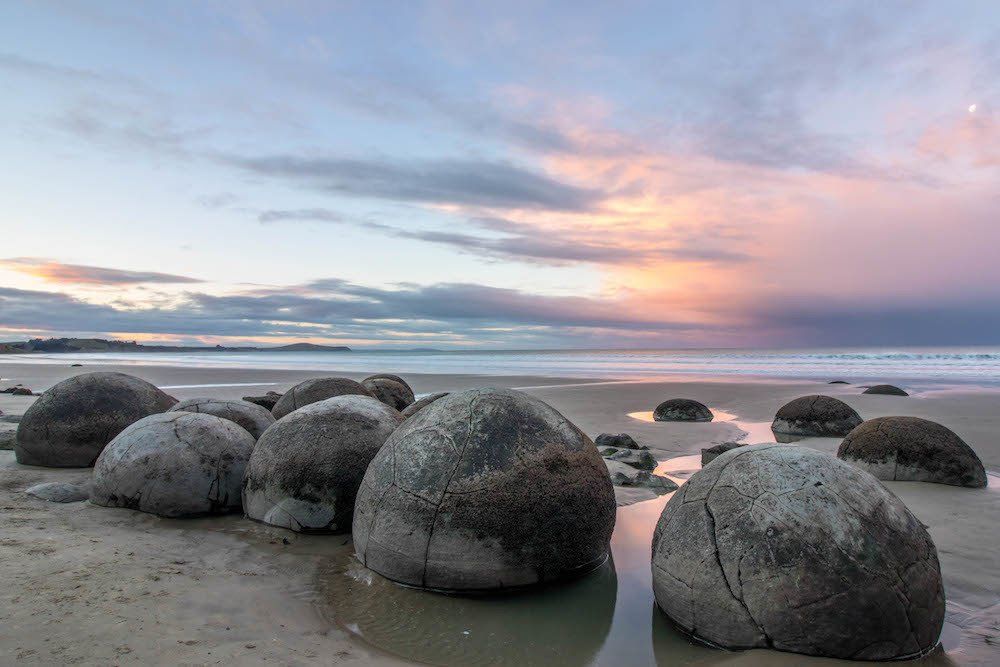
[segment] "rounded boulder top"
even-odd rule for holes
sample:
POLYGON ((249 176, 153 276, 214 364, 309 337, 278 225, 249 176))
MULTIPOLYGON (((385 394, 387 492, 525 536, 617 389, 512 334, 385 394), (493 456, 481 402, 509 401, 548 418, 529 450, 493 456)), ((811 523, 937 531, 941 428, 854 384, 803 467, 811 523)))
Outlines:
POLYGON ((653 414, 654 421, 678 421, 701 422, 709 422, 713 420, 714 416, 707 406, 693 399, 677 398, 664 401, 658 405, 653 414))
POLYGON ((394 374, 384 373, 377 373, 379 374, 374 374, 367 377, 362 380, 363 383, 368 380, 385 379, 393 381, 403 385, 412 393, 412 387, 400 376, 394 374))
POLYGON ((82 374, 61 381, 43 393, 25 412, 18 426, 15 447, 16 460, 21 464, 52 467, 91 467, 107 444, 128 426, 147 416, 164 412, 175 404, 176 400, 145 380, 122 373, 99 372, 82 374))
POLYGON ((401 411, 413 403, 415 398, 413 393, 407 383, 383 376, 366 378, 361 384, 379 400, 389 406, 401 411))
POLYGON ((350 530, 358 488, 370 462, 402 420, 400 412, 372 397, 345 395, 310 404, 281 419, 260 438, 250 458, 243 488, 243 506, 248 518, 300 532, 323 533, 342 533, 350 530))
POLYGON ((770 648, 811 655, 860 660, 910 659, 927 653, 936 647, 944 621, 945 599, 936 547, 924 527, 899 499, 873 477, 821 452, 797 446, 762 445, 732 449, 692 476, 668 502, 654 531, 652 566, 655 603, 681 628, 700 639, 728 649, 770 648))
POLYGON ((483 591, 523 587, 586 573, 606 561, 616 513, 614 493, 607 469, 591 440, 555 409, 536 398, 515 390, 488 388, 448 394, 404 422, 388 439, 368 468, 358 493, 353 525, 355 550, 362 564, 390 579, 413 586, 444 591, 483 591))
POLYGON ((259 439, 261 435, 275 420, 274 416, 262 406, 242 400, 205 398, 184 399, 169 410, 208 414, 232 421, 247 430, 255 439, 259 439))
POLYGON ((864 390, 862 394, 876 395, 909 396, 909 394, 904 390, 893 385, 885 384, 881 384, 870 387, 864 390))
POLYGON ((276 419, 280 419, 295 410, 315 402, 343 395, 359 395, 373 397, 372 393, 360 383, 348 378, 338 377, 325 377, 306 380, 296 385, 283 394, 274 406, 272 413, 276 419))
POLYGON ((838 457, 882 480, 891 481, 921 481, 976 488, 986 487, 987 479, 983 464, 974 450, 955 433, 943 425, 922 418, 903 416, 889 416, 868 420, 851 431, 842 442, 837 453, 838 457))
POLYGON ((771 428, 776 433, 793 435, 827 437, 844 436, 863 421, 859 414, 842 400, 822 395, 810 395, 797 398, 787 403, 778 410, 771 428))
POLYGON ((170 412, 144 418, 122 431, 105 449, 95 464, 91 502, 110 507, 122 507, 167 517, 190 517, 228 513, 241 510, 240 493, 247 461, 254 446, 254 440, 248 431, 231 421, 207 414, 184 412, 170 412))
POLYGON ((414 415, 429 405, 443 397, 447 396, 450 392, 440 392, 430 394, 414 402, 401 411, 402 415, 406 419, 414 415))

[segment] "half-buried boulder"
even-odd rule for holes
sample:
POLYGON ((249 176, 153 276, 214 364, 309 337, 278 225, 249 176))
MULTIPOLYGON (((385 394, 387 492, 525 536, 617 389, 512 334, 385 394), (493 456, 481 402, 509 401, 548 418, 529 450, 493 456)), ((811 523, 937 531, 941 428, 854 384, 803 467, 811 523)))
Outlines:
POLYGON ((860 415, 851 407, 839 399, 821 395, 809 395, 792 400, 780 408, 777 412, 771 428, 776 433, 797 436, 835 437, 845 435, 862 422, 860 415))
POLYGON ((449 392, 439 392, 430 394, 414 402, 401 411, 403 417, 406 419, 412 416, 432 403, 448 395, 449 392))
POLYGON ((189 517, 237 512, 241 507, 241 487, 247 461, 254 446, 254 439, 246 430, 231 421, 211 415, 185 412, 170 412, 145 418, 125 429, 107 446, 95 464, 91 502, 102 506, 127 508, 168 517, 189 517))
POLYGON ((403 410, 414 402, 414 394, 407 384, 387 377, 371 377, 362 381, 363 386, 380 401, 397 410, 403 410))
POLYGON ((92 483, 89 479, 87 482, 77 484, 64 482, 50 482, 37 484, 26 489, 24 493, 49 502, 64 503, 79 502, 89 499, 92 483))
POLYGON ((654 411, 653 417, 655 421, 672 421, 711 422, 714 416, 707 406, 697 401, 690 399, 679 398, 667 400, 659 404, 654 411))
POLYGON ((78 375, 58 383, 43 393, 25 412, 18 428, 15 452, 18 463, 50 467, 91 467, 106 445, 126 427, 147 416, 164 412, 174 405, 177 401, 146 381, 126 374, 99 372, 78 375))
POLYGON ((261 435, 275 420, 272 414, 261 406, 246 401, 208 398, 194 398, 184 400, 172 407, 170 411, 180 411, 213 415, 233 422, 246 429, 255 439, 259 439, 261 435))
POLYGON ((326 377, 306 380, 294 386, 279 399, 272 410, 273 417, 279 419, 297 409, 318 401, 343 395, 352 395, 373 396, 371 392, 359 383, 351 379, 340 377, 326 377))
POLYGON ((372 397, 346 395, 317 402, 295 411, 272 426, 258 442, 248 464, 243 491, 243 504, 246 515, 251 519, 301 532, 322 533, 342 533, 350 530, 358 488, 369 464, 389 436, 403 420, 399 412, 372 397))
POLYGON ((984 466, 974 450, 952 431, 941 424, 915 417, 901 416, 889 416, 869 420, 852 430, 841 443, 836 456, 872 474, 878 479, 890 481, 921 481, 976 488, 986 487, 987 481, 984 466))
POLYGON ((495 590, 537 584, 588 572, 606 560, 615 520, 615 498, 608 470, 590 439, 552 407, 527 394, 507 389, 486 388, 454 393, 440 399, 403 423, 389 438, 367 470, 358 494, 353 523, 354 546, 361 563, 390 579, 423 588, 457 591, 495 590))
POLYGON ((924 527, 899 499, 873 477, 826 454, 797 446, 763 445, 729 451, 692 476, 668 502, 654 532, 652 568, 655 603, 681 628, 700 639, 728 649, 771 648, 804 654, 862 660, 912 659, 936 647, 944 620, 945 600, 936 548, 924 527))
POLYGON ((865 394, 881 395, 904 396, 909 396, 909 394, 904 390, 893 385, 886 384, 882 384, 869 387, 862 393, 865 394))

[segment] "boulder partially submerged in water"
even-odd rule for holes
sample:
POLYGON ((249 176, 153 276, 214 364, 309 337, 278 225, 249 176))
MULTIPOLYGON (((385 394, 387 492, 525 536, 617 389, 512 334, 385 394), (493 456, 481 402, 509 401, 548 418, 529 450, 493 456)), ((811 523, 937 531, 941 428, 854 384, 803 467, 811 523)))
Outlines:
POLYGON ((196 413, 210 414, 234 422, 248 431, 256 440, 275 420, 272 414, 262 407, 246 401, 208 398, 195 398, 182 401, 172 407, 170 411, 180 411, 196 413))
POLYGON ((403 417, 406 419, 414 415, 429 405, 443 397, 447 396, 450 392, 440 392, 430 394, 414 402, 401 411, 403 417))
POLYGON ((657 605, 681 628, 702 640, 729 649, 770 648, 813 655, 862 660, 887 660, 918 657, 936 647, 943 623, 945 600, 936 548, 924 527, 899 499, 873 477, 821 452, 796 446, 764 445, 727 452, 696 474, 668 501, 653 537, 653 586, 657 605))
POLYGON ((654 421, 672 421, 711 422, 714 416, 707 406, 692 399, 676 398, 664 401, 658 405, 653 414, 654 421))
POLYGON ((494 590, 548 582, 589 571, 605 561, 615 520, 615 499, 608 471, 591 440, 556 410, 532 396, 513 390, 488 388, 454 393, 440 399, 404 422, 389 438, 367 470, 358 495, 353 522, 353 538, 358 557, 367 567, 393 580, 418 587, 457 591, 494 590))
POLYGON ((950 429, 933 421, 910 416, 892 416, 871 419, 852 430, 841 443, 837 453, 838 457, 882 480, 897 481, 921 481, 977 488, 987 486, 986 473, 982 462, 972 448, 950 429))
POLYGON ((862 422, 860 415, 842 400, 822 395, 809 395, 794 399, 780 408, 777 412, 771 428, 775 433, 799 436, 833 437, 845 435, 862 422))
POLYGON ((342 533, 350 530, 358 488, 370 462, 402 420, 399 412, 372 397, 347 395, 313 403, 297 410, 275 423, 258 442, 248 464, 243 491, 243 504, 246 515, 251 519, 301 532, 324 533, 342 533))
POLYGON ((294 386, 279 399, 272 410, 273 416, 277 419, 281 418, 295 410, 315 402, 343 395, 359 395, 373 397, 372 393, 361 384, 348 378, 338 377, 325 377, 306 380, 294 386))
POLYGON ((144 418, 125 429, 105 448, 95 465, 91 501, 101 506, 122 507, 168 517, 188 517, 238 512, 241 507, 240 493, 247 461, 254 446, 254 439, 245 429, 230 421, 212 415, 184 412, 170 412, 144 418))
POLYGON ((362 385, 376 398, 387 405, 397 410, 403 410, 414 402, 414 395, 407 383, 385 376, 368 377, 362 381, 362 385))
POLYGON ((868 387, 862 394, 877 395, 908 396, 910 395, 904 390, 893 385, 884 384, 868 387))
POLYGON ((177 401, 143 379, 120 373, 100 373, 81 374, 58 383, 42 394, 25 412, 19 424, 15 449, 17 461, 22 464, 52 467, 91 467, 106 445, 128 426, 145 417, 166 411, 177 401))

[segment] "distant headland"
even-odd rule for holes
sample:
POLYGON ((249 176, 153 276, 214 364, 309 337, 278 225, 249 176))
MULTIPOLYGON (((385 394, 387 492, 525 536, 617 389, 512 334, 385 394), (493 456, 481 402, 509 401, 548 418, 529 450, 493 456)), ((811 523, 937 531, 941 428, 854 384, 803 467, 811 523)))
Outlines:
POLYGON ((331 346, 308 343, 297 343, 273 347, 262 347, 192 346, 144 345, 134 341, 112 340, 92 338, 48 338, 16 342, 0 342, 0 354, 50 353, 113 352, 159 352, 249 352, 258 351, 277 352, 286 351, 290 352, 309 351, 340 352, 352 351, 346 346, 331 346))

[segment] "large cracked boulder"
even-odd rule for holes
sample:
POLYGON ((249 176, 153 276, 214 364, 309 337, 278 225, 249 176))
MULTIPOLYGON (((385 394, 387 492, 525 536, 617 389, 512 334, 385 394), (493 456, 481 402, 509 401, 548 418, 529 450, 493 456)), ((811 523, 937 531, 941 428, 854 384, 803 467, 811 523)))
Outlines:
POLYGON ((245 429, 230 421, 212 415, 184 412, 170 412, 145 418, 125 429, 107 446, 95 464, 91 502, 107 507, 122 507, 167 517, 189 517, 220 514, 239 511, 241 507, 241 488, 247 461, 254 446, 254 439, 245 429))
POLYGON ((301 532, 318 533, 342 533, 350 530, 358 488, 369 464, 387 439, 402 421, 402 414, 371 396, 346 395, 317 402, 297 410, 275 423, 258 442, 248 464, 243 491, 243 504, 246 515, 251 519, 301 532))
POLYGON ((940 424, 922 418, 903 416, 888 416, 869 420, 852 430, 841 443, 837 453, 838 457, 882 480, 895 481, 921 481, 976 488, 986 487, 987 479, 983 464, 973 449, 951 430, 940 424))
POLYGON ((900 396, 904 397, 909 395, 906 391, 896 386, 887 384, 882 384, 869 387, 862 394, 877 395, 885 395, 900 396))
POLYGON ((764 648, 845 659, 884 660, 917 657, 936 647, 944 620, 945 600, 936 548, 924 527, 901 501, 870 475, 826 454, 795 446, 770 445, 731 450, 691 477, 666 505, 654 533, 652 555, 653 588, 657 605, 680 627, 701 640, 729 649, 764 648))
POLYGON ((608 471, 591 440, 551 406, 527 394, 507 389, 486 388, 454 393, 440 399, 404 422, 389 438, 367 470, 357 497, 352 534, 358 557, 367 567, 397 582, 424 588, 457 591, 497 590, 552 581, 587 572, 605 561, 615 520, 615 498, 608 471))
POLYGON ((415 399, 414 394, 406 383, 384 376, 365 378, 361 384, 379 400, 389 406, 400 411, 413 404, 415 399))
POLYGON ((414 402, 401 411, 402 415, 406 419, 412 416, 434 402, 448 395, 449 392, 436 392, 428 395, 414 402))
POLYGON ((359 383, 348 378, 338 377, 312 378, 297 384, 280 397, 271 412, 276 419, 280 419, 295 410, 315 402, 343 395, 351 395, 374 396, 371 392, 359 383))
POLYGON ((255 439, 259 439, 261 435, 275 420, 272 414, 261 406, 242 400, 203 398, 194 398, 181 401, 169 410, 197 413, 210 414, 233 422, 246 429, 255 439))
POLYGON ((693 399, 677 398, 664 401, 655 408, 653 415, 654 421, 672 421, 711 422, 714 416, 707 406, 693 399))
POLYGON ((98 372, 78 375, 58 383, 45 392, 26 410, 18 427, 15 449, 16 460, 21 464, 52 467, 91 467, 107 444, 128 426, 145 417, 166 411, 177 401, 146 381, 126 374, 98 372))
POLYGON ((845 435, 862 422, 860 415, 851 407, 839 399, 822 395, 809 395, 794 399, 780 408, 777 412, 771 428, 776 433, 797 436, 835 437, 845 435))

